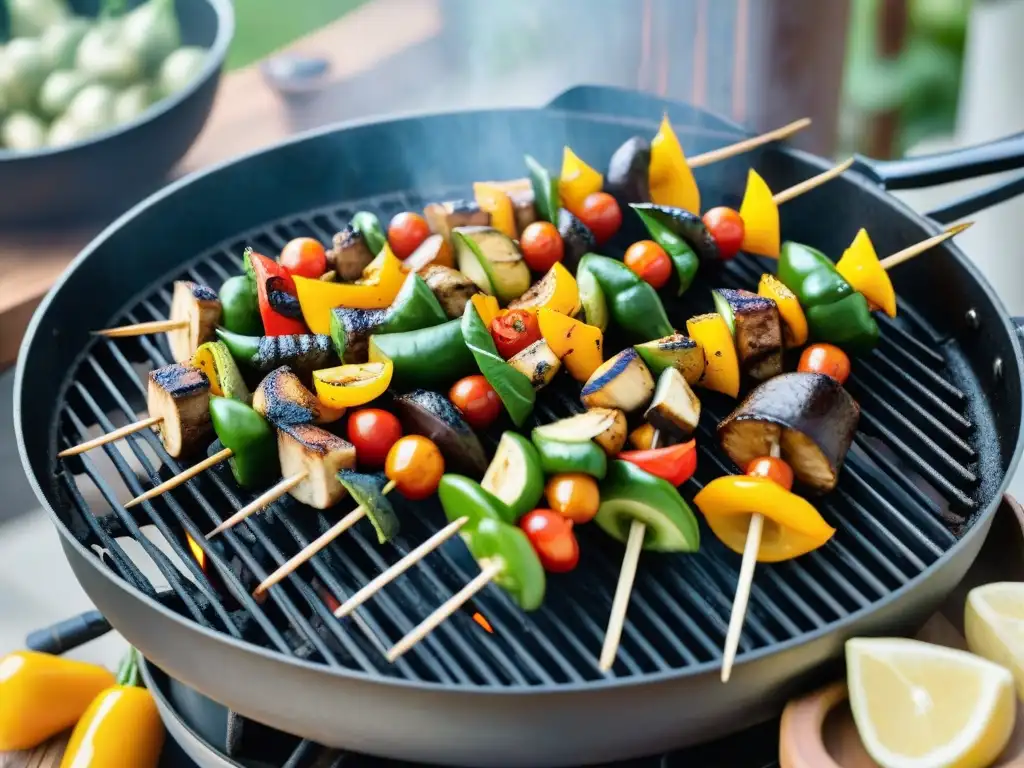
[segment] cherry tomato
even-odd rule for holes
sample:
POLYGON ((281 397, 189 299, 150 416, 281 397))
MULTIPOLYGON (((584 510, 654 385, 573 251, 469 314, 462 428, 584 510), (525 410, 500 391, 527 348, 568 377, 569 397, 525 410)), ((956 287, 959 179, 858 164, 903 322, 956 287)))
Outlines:
POLYGON ((792 469, 789 464, 780 458, 769 456, 754 458, 746 467, 747 476, 767 478, 778 484, 787 490, 792 488, 794 477, 792 469))
POLYGON ((833 345, 825 343, 818 343, 807 347, 803 352, 800 358, 797 371, 804 372, 825 374, 835 379, 841 384, 845 383, 851 373, 851 363, 849 358, 843 350, 833 345))
POLYGON ((578 218, 590 229, 599 245, 610 239, 618 230, 622 222, 622 214, 616 199, 610 194, 603 192, 596 192, 587 196, 583 202, 578 218))
POLYGON ((393 253, 400 259, 405 259, 414 252, 431 233, 429 226, 424 218, 418 214, 411 212, 401 212, 392 218, 388 228, 387 237, 393 253))
POLYGON ((538 221, 527 226, 520 236, 520 249, 527 266, 535 272, 546 272, 556 263, 562 260, 564 253, 564 244, 561 236, 555 226, 549 222, 543 221, 538 221))
POLYGON ((387 455, 385 473, 389 480, 394 481, 399 491, 407 498, 414 501, 424 499, 434 493, 444 472, 444 460, 436 444, 427 438, 419 435, 410 435, 401 438, 393 445, 387 455))
POLYGON ((318 278, 327 271, 326 254, 323 245, 313 238, 304 237, 294 239, 287 243, 280 254, 280 264, 287 269, 290 274, 313 279, 318 278))
POLYGON ((449 393, 449 399, 462 414, 466 421, 471 427, 479 429, 485 428, 495 421, 500 414, 502 409, 501 400, 491 385, 483 375, 473 375, 462 378, 453 385, 449 393))
POLYGON ((398 420, 394 415, 384 410, 373 408, 367 408, 354 411, 350 414, 347 426, 348 439, 356 449, 357 460, 363 467, 382 467, 391 448, 402 437, 402 430, 398 420))
POLYGON ((599 489, 596 480, 588 475, 576 473, 568 473, 552 476, 546 484, 545 495, 552 510, 575 523, 587 523, 597 514, 600 503, 599 489))
POLYGON ((575 568, 579 559, 579 545, 572 531, 573 522, 549 509, 535 509, 522 517, 518 524, 526 534, 535 550, 544 568, 551 572, 568 572, 575 568))
POLYGON ((733 258, 741 249, 745 232, 744 223, 738 212, 730 208, 722 206, 711 209, 704 214, 703 221, 718 246, 721 259, 726 260, 733 258))
POLYGON ((496 317, 491 322, 490 331, 499 353, 503 358, 508 359, 535 342, 541 339, 541 333, 536 315, 525 310, 512 310, 496 317))
POLYGON ((656 289, 663 287, 670 277, 672 270, 672 264, 670 258, 662 247, 653 241, 649 240, 643 240, 632 244, 625 253, 624 262, 632 271, 656 289))

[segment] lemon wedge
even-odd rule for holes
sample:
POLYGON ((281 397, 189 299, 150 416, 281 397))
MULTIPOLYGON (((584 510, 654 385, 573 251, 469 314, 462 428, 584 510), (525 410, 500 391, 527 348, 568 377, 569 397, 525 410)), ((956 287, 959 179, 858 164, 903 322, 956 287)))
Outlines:
POLYGON ((872 758, 884 768, 982 768, 991 764, 1007 744, 1014 725, 1016 702, 1012 675, 1005 668, 966 652, 906 639, 853 639, 846 643, 847 676, 851 709, 863 744, 872 758))
POLYGON ((968 594, 965 611, 965 633, 969 650, 976 654, 999 664, 1010 670, 1016 681, 1018 697, 1024 698, 1024 583, 1014 582, 1002 582, 976 587, 968 594))

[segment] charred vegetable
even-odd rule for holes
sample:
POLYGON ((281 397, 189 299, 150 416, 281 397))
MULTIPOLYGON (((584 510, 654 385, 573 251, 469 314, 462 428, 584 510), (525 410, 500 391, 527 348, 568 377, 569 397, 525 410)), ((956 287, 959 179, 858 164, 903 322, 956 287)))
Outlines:
POLYGON ((562 208, 558 211, 557 222, 558 230, 563 240, 564 250, 563 262, 569 270, 575 271, 580 259, 586 254, 597 249, 597 244, 593 234, 587 226, 577 217, 566 209, 562 208))
POLYGON ((537 427, 533 433, 542 437, 565 442, 576 442, 593 440, 604 449, 609 456, 613 456, 620 452, 625 442, 627 426, 625 414, 620 410, 613 408, 596 407, 579 414, 537 427))
POLYGON ((470 298, 481 292, 476 284, 460 271, 452 268, 435 264, 425 268, 420 274, 440 304, 448 318, 452 319, 461 317, 470 298))
POLYGON ((645 419, 654 427, 670 435, 681 439, 689 437, 696 429, 699 422, 701 407, 700 401, 689 386, 681 373, 674 368, 666 368, 659 377, 652 402, 645 414, 645 419))
POLYGON ((645 222, 654 221, 688 243, 703 264, 709 265, 717 263, 720 259, 719 252, 714 240, 700 217, 683 209, 667 206, 656 205, 652 203, 640 203, 631 205, 645 222))
POLYGON ((216 292, 204 285, 189 281, 175 281, 170 312, 170 320, 187 322, 186 327, 168 332, 168 341, 174 360, 183 362, 189 360, 201 344, 215 339, 215 330, 221 319, 221 304, 216 292))
POLYGON ((218 328, 216 333, 228 348, 236 361, 243 363, 261 373, 265 373, 286 364, 303 380, 307 380, 314 369, 327 367, 334 361, 335 357, 330 337, 322 334, 309 334, 286 336, 269 336, 257 337, 240 335, 218 328))
POLYGON ((774 301, 745 290, 718 289, 712 292, 716 308, 732 331, 741 371, 756 381, 763 381, 781 373, 783 369, 783 342, 782 327, 777 306, 774 301))
POLYGON ((600 407, 615 408, 628 413, 643 407, 649 402, 655 387, 654 381, 648 369, 633 348, 627 348, 601 365, 594 373, 581 390, 581 400, 587 408, 600 407))
POLYGON ((343 282, 353 282, 361 278, 364 270, 374 259, 374 254, 368 245, 362 232, 350 224, 346 228, 334 235, 332 242, 333 247, 326 254, 329 265, 333 267, 339 280, 343 282))
POLYGON ((649 179, 649 170, 651 159, 651 148, 648 140, 638 136, 634 136, 621 145, 611 157, 605 179, 604 189, 617 198, 622 205, 640 202, 650 201, 649 179))
POLYGON ((451 232, 454 228, 472 226, 491 226, 490 214, 481 210, 475 202, 462 200, 439 203, 431 203, 424 208, 424 216, 432 232, 440 235, 446 240, 450 238, 451 232))
POLYGON ((406 432, 422 435, 432 440, 442 452, 447 466, 474 477, 481 477, 487 469, 486 454, 478 438, 451 403, 444 396, 432 391, 419 389, 394 399, 395 410, 406 432))
POLYGON ((356 450, 350 443, 319 427, 309 424, 297 424, 278 428, 278 450, 282 475, 287 478, 303 475, 303 479, 289 491, 297 501, 317 509, 327 509, 345 497, 346 490, 338 478, 339 470, 354 469, 356 465, 356 450))
POLYGON ((526 376, 530 381, 534 389, 540 389, 548 385, 557 373, 561 365, 559 358, 554 354, 546 341, 542 339, 531 344, 508 360, 508 364, 513 368, 526 376))
POLYGON ((676 368, 691 386, 703 379, 706 365, 704 351, 700 344, 685 335, 676 333, 662 338, 635 345, 634 347, 654 376, 660 375, 666 368, 676 368))
POLYGON ((208 378, 202 371, 189 365, 175 363, 151 371, 148 378, 147 403, 149 416, 162 418, 159 427, 161 439, 168 453, 173 457, 185 455, 202 448, 212 433, 212 425, 209 412, 210 387, 208 378))
POLYGON ((323 405, 302 383, 297 375, 287 366, 283 366, 268 373, 257 388, 252 398, 252 407, 276 427, 309 423, 325 424, 338 420, 344 413, 344 409, 334 409, 323 405))
POLYGON ((388 311, 383 309, 366 310, 338 307, 331 311, 330 334, 336 354, 343 363, 354 363, 365 362, 368 358, 368 346, 370 336, 378 331, 388 311))

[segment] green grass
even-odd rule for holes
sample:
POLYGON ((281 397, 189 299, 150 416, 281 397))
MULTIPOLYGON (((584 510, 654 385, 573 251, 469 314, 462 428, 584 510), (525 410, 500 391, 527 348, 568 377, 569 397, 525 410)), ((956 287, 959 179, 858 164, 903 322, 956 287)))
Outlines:
POLYGON ((236 32, 227 61, 228 69, 240 68, 250 64, 339 18, 360 5, 367 0, 235 0, 236 32))

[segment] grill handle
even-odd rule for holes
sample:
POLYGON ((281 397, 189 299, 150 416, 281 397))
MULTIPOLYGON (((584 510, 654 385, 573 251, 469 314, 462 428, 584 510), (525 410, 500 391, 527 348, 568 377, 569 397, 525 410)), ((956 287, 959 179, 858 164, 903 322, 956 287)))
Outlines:
POLYGON ((103 636, 113 628, 99 611, 91 610, 76 616, 59 622, 49 627, 31 632, 26 639, 26 645, 29 650, 50 654, 59 655, 76 648, 85 643, 103 636))

